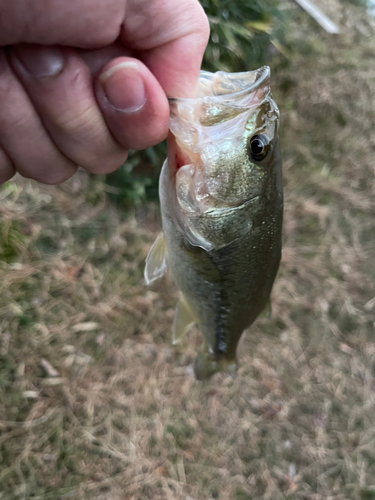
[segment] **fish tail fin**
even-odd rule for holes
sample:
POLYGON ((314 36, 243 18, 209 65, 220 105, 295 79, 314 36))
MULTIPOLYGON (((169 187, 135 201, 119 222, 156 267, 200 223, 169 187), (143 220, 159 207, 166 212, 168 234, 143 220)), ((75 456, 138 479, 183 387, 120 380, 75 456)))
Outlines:
POLYGON ((197 380, 203 381, 208 379, 212 377, 215 373, 219 372, 223 372, 228 374, 234 378, 237 372, 237 363, 236 359, 226 359, 224 358, 216 360, 211 356, 203 351, 199 352, 195 362, 194 369, 197 380))

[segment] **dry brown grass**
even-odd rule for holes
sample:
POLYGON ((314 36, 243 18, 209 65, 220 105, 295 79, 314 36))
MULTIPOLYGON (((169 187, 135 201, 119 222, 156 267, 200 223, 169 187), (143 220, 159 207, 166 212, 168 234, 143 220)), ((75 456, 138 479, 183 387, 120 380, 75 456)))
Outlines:
POLYGON ((235 381, 221 374, 205 385, 194 380, 191 368, 201 339, 195 330, 175 348, 169 343, 176 291, 167 278, 148 290, 142 282, 143 261, 160 225, 157 206, 148 205, 127 220, 106 201, 99 184, 94 189, 82 174, 62 188, 48 188, 21 181, 8 183, 0 192, 0 499, 52 499, 274 500, 375 499, 375 263, 375 160, 375 67, 370 30, 359 11, 352 9, 345 34, 339 39, 318 37, 308 21, 303 27, 315 49, 296 56, 291 69, 276 75, 276 98, 282 109, 286 206, 285 215, 283 261, 273 294, 273 319, 259 319, 243 339, 239 351, 241 369, 235 381))

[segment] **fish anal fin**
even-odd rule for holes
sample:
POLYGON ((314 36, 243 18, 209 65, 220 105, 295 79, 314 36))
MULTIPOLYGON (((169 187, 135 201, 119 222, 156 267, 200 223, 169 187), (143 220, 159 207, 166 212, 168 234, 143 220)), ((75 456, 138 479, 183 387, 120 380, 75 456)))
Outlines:
POLYGON ((237 363, 236 359, 231 359, 229 360, 224 358, 216 360, 210 355, 206 352, 203 351, 199 352, 194 365, 194 369, 197 380, 204 381, 210 379, 215 373, 222 372, 226 373, 235 379, 237 372, 237 363))
POLYGON ((271 299, 269 298, 265 306, 259 315, 259 317, 264 318, 270 319, 272 315, 272 312, 271 299))
POLYGON ((175 311, 173 326, 172 333, 173 331, 172 343, 175 344, 189 331, 196 321, 196 319, 185 299, 184 295, 181 292, 175 311))
POLYGON ((146 258, 146 261, 144 273, 144 277, 147 285, 151 283, 165 274, 167 267, 167 254, 165 238, 163 233, 160 233, 156 239, 149 252, 146 258))

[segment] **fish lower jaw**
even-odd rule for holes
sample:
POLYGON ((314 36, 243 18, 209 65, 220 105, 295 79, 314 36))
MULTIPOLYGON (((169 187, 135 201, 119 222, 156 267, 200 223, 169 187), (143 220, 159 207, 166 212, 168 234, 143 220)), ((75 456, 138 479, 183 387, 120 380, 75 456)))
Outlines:
POLYGON ((206 352, 199 352, 194 365, 194 369, 197 380, 204 381, 210 379, 215 373, 222 372, 226 373, 235 379, 237 372, 237 359, 230 359, 222 358, 218 359, 214 356, 206 352))

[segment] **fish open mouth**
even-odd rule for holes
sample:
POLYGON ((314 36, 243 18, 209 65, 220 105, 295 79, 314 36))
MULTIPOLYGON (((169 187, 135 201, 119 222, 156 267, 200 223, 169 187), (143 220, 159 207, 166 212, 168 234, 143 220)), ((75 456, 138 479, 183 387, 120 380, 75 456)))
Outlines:
POLYGON ((181 168, 182 167, 191 164, 197 164, 200 158, 200 154, 196 153, 187 147, 184 143, 180 141, 170 132, 167 139, 168 149, 168 163, 170 171, 172 177, 174 177, 181 168))
POLYGON ((221 71, 214 73, 204 71, 200 72, 195 98, 169 98, 171 119, 170 120, 170 133, 168 139, 168 162, 173 176, 182 166, 190 164, 196 165, 200 158, 199 149, 199 143, 206 134, 207 129, 228 121, 245 112, 256 108, 262 103, 269 93, 270 68, 266 65, 255 71, 235 73, 228 73, 221 71))

